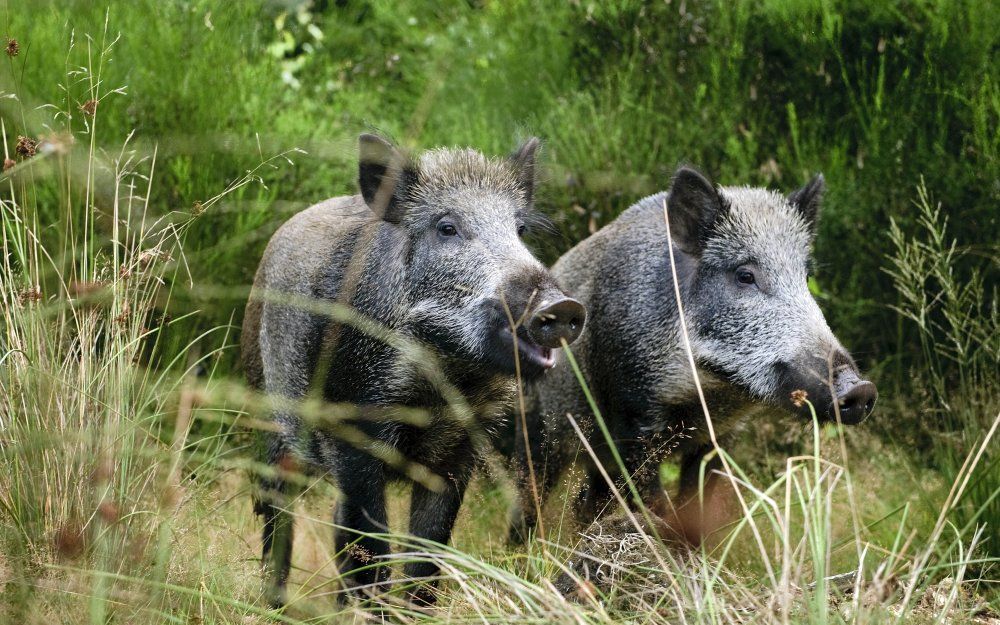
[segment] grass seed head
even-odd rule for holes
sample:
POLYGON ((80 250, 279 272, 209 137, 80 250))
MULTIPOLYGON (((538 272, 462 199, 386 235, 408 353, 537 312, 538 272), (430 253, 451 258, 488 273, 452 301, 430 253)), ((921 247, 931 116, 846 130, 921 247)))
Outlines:
POLYGON ((145 270, 152 265, 155 261, 169 262, 173 259, 169 252, 160 249, 157 247, 142 251, 138 257, 138 263, 141 269, 145 270))
POLYGON ((6 54, 12 58, 18 55, 20 51, 20 46, 17 40, 12 38, 8 38, 7 43, 5 49, 6 54))
POLYGON ((807 400, 808 396, 807 391, 800 389, 792 391, 790 395, 791 401, 795 407, 799 408, 803 406, 807 400))
POLYGON ((18 300, 21 305, 26 305, 30 303, 34 303, 40 301, 42 298, 42 293, 40 287, 36 285, 22 291, 18 295, 18 300))
POLYGON ((119 313, 115 318, 115 321, 120 324, 124 325, 128 324, 131 319, 131 307, 129 301, 124 301, 121 306, 121 309, 119 313))
POLYGON ((97 107, 99 102, 95 99, 90 99, 80 106, 81 111, 88 116, 93 117, 96 113, 97 107))
POLYGON ((25 136, 19 136, 15 149, 17 154, 26 159, 35 156, 37 149, 37 141, 25 136))
POLYGON ((363 546, 356 544, 352 544, 347 549, 348 553, 359 560, 361 562, 366 564, 370 562, 374 559, 374 554, 363 546))
POLYGON ((5 172, 13 168, 17 164, 14 160, 9 158, 5 158, 3 165, 3 171, 5 172))

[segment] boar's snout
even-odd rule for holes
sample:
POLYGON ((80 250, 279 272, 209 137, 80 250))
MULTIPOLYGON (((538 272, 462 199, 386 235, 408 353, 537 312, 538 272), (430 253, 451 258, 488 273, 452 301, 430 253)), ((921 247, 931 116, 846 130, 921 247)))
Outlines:
POLYGON ((878 397, 876 385, 862 376, 854 361, 846 351, 838 348, 828 357, 811 356, 803 360, 795 361, 787 365, 778 365, 786 384, 784 388, 796 413, 807 418, 812 412, 804 399, 815 409, 817 418, 836 422, 838 418, 842 424, 854 425, 862 422, 871 415, 878 397))
POLYGON ((836 382, 836 406, 831 405, 829 411, 828 418, 836 421, 838 408, 839 409, 840 421, 845 424, 857 424, 865 420, 873 411, 878 395, 875 384, 867 380, 862 379, 851 370, 845 370, 838 378, 836 382))
POLYGON ((575 299, 565 296, 561 296, 554 301, 545 302, 533 311, 527 325, 527 332, 532 341, 544 347, 551 348, 560 348, 563 339, 568 343, 573 343, 582 331, 586 315, 584 306, 575 299))
POLYGON ((555 349, 562 347, 562 340, 571 343, 577 339, 583 330, 586 317, 585 307, 577 300, 567 295, 552 279, 548 272, 539 266, 534 270, 529 269, 512 272, 512 276, 502 288, 495 305, 502 306, 502 316, 494 317, 502 323, 496 328, 496 360, 501 370, 520 374, 528 378, 535 378, 556 365, 555 349))

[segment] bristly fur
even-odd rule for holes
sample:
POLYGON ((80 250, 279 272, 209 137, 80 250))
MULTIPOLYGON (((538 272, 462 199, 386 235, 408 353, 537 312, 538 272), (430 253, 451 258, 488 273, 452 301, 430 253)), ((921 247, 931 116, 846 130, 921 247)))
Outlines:
MULTIPOLYGON (((670 190, 640 200, 605 227, 566 253, 552 268, 554 276, 588 308, 590 320, 571 350, 631 477, 650 501, 663 499, 656 468, 668 452, 681 460, 681 489, 675 503, 683 504, 698 488, 702 457, 711 447, 693 373, 690 369, 672 275, 672 248, 687 333, 716 434, 724 437, 742 421, 768 405, 805 415, 805 409, 792 403, 792 390, 805 390, 820 416, 829 419, 843 390, 869 385, 828 326, 806 283, 822 181, 819 176, 789 198, 770 190, 746 187, 717 187, 696 170, 682 166, 675 175, 670 190), (663 440, 684 433, 676 445, 663 445, 663 440), (665 207, 672 238, 666 236, 665 207), (741 283, 738 276, 750 274, 749 282, 741 283)), ((512 517, 512 538, 523 540, 534 524, 534 494, 528 480, 533 471, 543 498, 580 451, 575 433, 568 424, 567 413, 583 424, 595 419, 590 404, 572 370, 557 366, 551 374, 527 387, 529 449, 521 436, 515 437, 523 501, 512 517)), ((607 484, 588 459, 589 483, 580 499, 579 521, 591 519, 608 499, 607 484)), ((615 473, 618 464, 599 433, 590 441, 605 469, 615 473)), ((711 477, 711 462, 704 473, 711 477)))
POLYGON ((727 200, 729 208, 725 218, 717 225, 714 233, 716 241, 725 241, 726 248, 716 245, 716 254, 732 262, 734 255, 734 245, 744 244, 746 250, 773 250, 775 258, 768 258, 767 261, 777 261, 788 251, 797 263, 811 252, 813 235, 809 224, 796 207, 784 196, 773 190, 743 186, 720 188, 720 195, 727 200), (782 233, 781 240, 775 238, 776 233, 782 233))
MULTIPOLYGON (((519 235, 531 205, 531 179, 537 140, 529 140, 512 158, 488 158, 471 149, 436 149, 414 158, 406 156, 382 137, 366 134, 359 137, 359 196, 329 199, 298 214, 280 228, 269 243, 256 276, 244 323, 242 343, 245 368, 251 385, 278 399, 271 417, 279 431, 265 433, 261 460, 271 465, 291 465, 333 478, 341 493, 337 508, 336 552, 344 554, 340 569, 349 585, 371 586, 388 579, 387 568, 372 568, 356 554, 363 552, 368 560, 389 554, 388 544, 372 535, 386 531, 385 484, 392 479, 412 479, 414 465, 429 475, 447 477, 439 491, 414 483, 409 530, 420 538, 446 544, 466 487, 479 458, 479 434, 493 432, 514 399, 516 361, 504 307, 517 319, 532 317, 543 302, 563 302, 566 298, 542 264, 528 251, 519 235), (348 323, 340 324, 296 301, 347 305, 362 319, 375 322, 401 340, 421 344, 427 353, 417 363, 411 354, 348 323), (359 417, 340 422, 317 422, 299 415, 299 403, 311 393, 319 393, 326 402, 358 406, 359 417), (471 414, 457 414, 439 385, 432 383, 425 368, 430 364, 462 394, 471 414), (392 416, 399 409, 424 411, 426 426, 392 416), (375 451, 402 459, 393 463, 375 451)), ((269 601, 281 605, 290 564, 292 520, 286 509, 294 494, 294 484, 279 476, 262 478, 256 508, 265 520, 263 556, 269 601)), ((412 578, 432 578, 438 569, 431 561, 407 564, 405 573, 412 578)), ((547 358, 533 370, 520 368, 523 375, 540 375, 547 358)), ((425 601, 432 597, 426 588, 415 592, 425 601)))
POLYGON ((430 186, 449 187, 453 188, 459 186, 464 187, 490 189, 501 191, 523 191, 519 176, 510 159, 495 157, 488 157, 479 152, 469 148, 439 148, 423 153, 419 159, 423 181, 430 186))
POLYGON ((423 153, 416 161, 420 173, 418 183, 411 189, 412 199, 427 199, 444 190, 475 190, 508 195, 517 203, 526 205, 530 203, 526 188, 518 170, 510 159, 486 156, 479 152, 469 148, 439 148, 423 153))

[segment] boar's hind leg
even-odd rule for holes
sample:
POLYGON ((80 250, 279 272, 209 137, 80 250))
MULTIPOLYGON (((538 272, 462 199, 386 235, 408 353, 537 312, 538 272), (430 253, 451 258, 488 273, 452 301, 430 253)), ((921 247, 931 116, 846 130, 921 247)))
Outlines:
POLYGON ((284 605, 292 552, 294 516, 288 510, 297 493, 297 488, 286 479, 288 471, 294 470, 294 463, 277 434, 265 432, 262 436, 263 448, 263 461, 274 471, 257 477, 257 487, 254 499, 254 511, 263 517, 264 525, 262 537, 263 546, 261 563, 264 573, 264 597, 271 607, 278 608, 284 605))
MULTIPOLYGON (((358 449, 345 446, 340 450, 343 469, 337 472, 336 479, 340 494, 335 513, 335 544, 339 559, 339 571, 347 588, 366 594, 377 594, 382 590, 380 585, 388 579, 389 571, 385 556, 390 553, 388 542, 374 535, 388 532, 385 496, 386 477, 383 463, 358 449)), ((341 601, 345 600, 347 595, 341 594, 341 601)))
MULTIPOLYGON (((409 533, 415 537, 441 544, 448 544, 469 480, 472 474, 473 462, 467 462, 451 471, 446 477, 444 489, 439 492, 435 492, 418 483, 414 483, 411 498, 409 533)), ((435 600, 432 577, 440 571, 436 562, 426 559, 407 562, 404 568, 405 576, 417 582, 418 586, 409 593, 415 603, 423 605, 432 604, 435 600)))

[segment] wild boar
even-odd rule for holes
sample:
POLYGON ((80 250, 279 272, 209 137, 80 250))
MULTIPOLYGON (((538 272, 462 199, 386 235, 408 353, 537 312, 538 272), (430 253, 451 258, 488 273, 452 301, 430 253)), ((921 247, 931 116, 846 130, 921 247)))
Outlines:
MULTIPOLYGON (((287 474, 292 469, 331 477, 340 494, 335 513, 336 546, 347 585, 375 588, 388 578, 388 567, 378 565, 391 550, 387 542, 373 535, 387 531, 384 491, 387 481, 427 474, 443 478, 437 491, 426 480, 413 483, 409 531, 416 537, 446 544, 478 457, 471 427, 489 432, 502 420, 515 395, 515 373, 532 380, 554 365, 553 348, 578 336, 586 319, 583 305, 565 294, 521 240, 532 221, 535 161, 539 141, 531 138, 509 158, 488 158, 470 149, 436 149, 411 158, 379 136, 360 136, 359 195, 329 199, 292 217, 271 239, 257 272, 241 336, 244 364, 250 385, 274 399, 273 430, 262 434, 262 461, 276 469, 261 479, 255 510, 264 517, 263 556, 267 601, 282 605, 291 557, 292 518, 287 509, 298 490, 287 474), (305 419, 300 408, 306 398, 319 398, 328 408, 355 406, 347 418, 305 419), (471 414, 461 416, 447 389, 454 389, 471 414), (332 314, 339 304, 356 314, 357 323, 332 314), (424 423, 413 423, 414 408, 425 414, 424 423), (416 356, 405 345, 418 345, 425 351, 416 356), (428 373, 428 357, 436 371, 428 373)), ((430 578, 438 568, 427 561, 405 566, 409 578, 430 578)), ((412 595, 419 601, 433 601, 433 590, 426 585, 412 595)))
MULTIPOLYGON (((552 275, 588 308, 588 323, 572 350, 626 468, 646 500, 682 538, 697 543, 707 528, 686 507, 696 496, 702 459, 712 446, 685 345, 672 272, 664 202, 667 206, 678 283, 691 349, 716 433, 723 438, 734 426, 765 407, 776 407, 808 417, 807 397, 821 418, 854 424, 871 414, 877 397, 876 386, 862 376, 855 363, 828 326, 807 285, 811 250, 825 181, 820 175, 788 197, 762 188, 714 186, 699 172, 686 167, 677 170, 670 189, 639 201, 611 223, 566 253, 553 267, 552 275), (680 461, 680 489, 676 497, 667 499, 659 483, 659 465, 668 455, 680 461)), ((522 435, 515 436, 521 503, 512 513, 511 540, 522 541, 536 524, 535 491, 544 499, 580 450, 580 443, 567 418, 567 413, 583 424, 602 465, 615 477, 621 473, 601 432, 592 426, 593 412, 571 368, 562 366, 528 386, 527 446, 522 435)), ((586 476, 577 506, 581 522, 591 521, 609 496, 609 487, 585 453, 586 476)), ((705 500, 710 507, 718 463, 717 457, 706 467, 705 500)))

